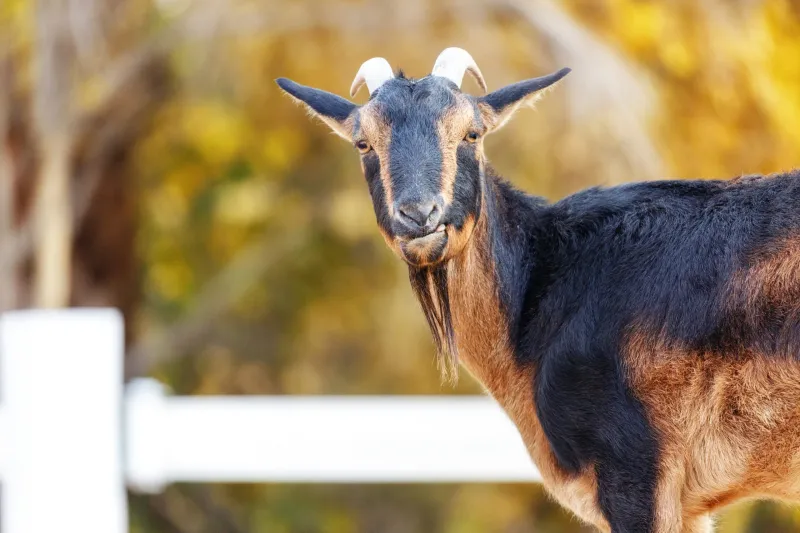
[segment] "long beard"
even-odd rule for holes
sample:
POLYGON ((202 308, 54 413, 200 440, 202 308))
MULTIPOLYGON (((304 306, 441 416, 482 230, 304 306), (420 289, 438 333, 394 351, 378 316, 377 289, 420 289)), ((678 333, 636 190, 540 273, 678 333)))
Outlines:
POLYGON ((417 297, 432 333, 437 350, 437 361, 443 380, 455 383, 458 377, 458 357, 450 307, 450 300, 448 290, 448 263, 443 263, 428 267, 417 267, 409 266, 409 276, 412 288, 417 297))

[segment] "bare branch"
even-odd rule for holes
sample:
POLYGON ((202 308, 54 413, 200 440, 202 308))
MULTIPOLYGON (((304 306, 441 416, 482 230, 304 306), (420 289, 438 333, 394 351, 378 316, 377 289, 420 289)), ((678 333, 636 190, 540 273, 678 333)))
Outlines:
POLYGON ((73 54, 67 27, 67 0, 40 0, 37 5, 37 22, 36 55, 37 75, 34 104, 37 132, 41 140, 42 161, 33 216, 36 222, 34 301, 37 307, 65 307, 70 303, 71 253, 73 229, 70 196, 69 192, 71 139, 69 131, 71 96, 71 71, 73 54))
MULTIPOLYGON (((11 156, 7 146, 7 136, 9 132, 9 111, 12 97, 11 93, 12 89, 10 58, 5 55, 0 55, 0 242, 4 247, 15 237, 14 222, 14 182, 11 156)), ((18 264, 16 260, 17 255, 8 255, 0 253, 0 312, 15 308, 17 298, 16 291, 18 264)), ((0 50, 8 50, 1 43, 0 50)))
POLYGON ((69 186, 70 141, 65 135, 54 135, 42 143, 43 147, 43 162, 38 187, 35 212, 37 234, 35 256, 36 274, 34 290, 34 304, 43 308, 68 307, 70 296, 71 265, 73 226, 69 186))
MULTIPOLYGON (((116 148, 134 138, 144 122, 143 118, 148 116, 147 111, 156 102, 164 98, 169 89, 169 82, 165 77, 163 64, 157 57, 150 62, 139 65, 142 69, 132 82, 109 97, 105 107, 85 116, 81 121, 73 125, 69 158, 70 172, 76 174, 69 180, 71 184, 70 196, 73 201, 71 207, 72 227, 79 231, 91 207, 97 190, 104 176, 104 170, 116 148), (86 146, 85 152, 81 156, 80 161, 76 162, 74 151, 78 146, 86 146)), ((34 251, 35 236, 39 233, 40 217, 31 216, 0 242, 0 256, 9 264, 18 265, 34 251)))

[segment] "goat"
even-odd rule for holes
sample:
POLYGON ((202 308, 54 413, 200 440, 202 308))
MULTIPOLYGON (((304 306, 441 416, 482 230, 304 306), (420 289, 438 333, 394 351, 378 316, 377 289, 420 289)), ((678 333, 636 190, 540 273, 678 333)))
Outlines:
POLYGON ((449 48, 440 54, 430 75, 416 80, 394 72, 383 57, 364 62, 351 87, 351 97, 366 83, 371 97, 362 107, 333 94, 279 77, 277 84, 358 150, 380 230, 389 247, 408 264, 411 285, 426 316, 446 372, 454 372, 459 361, 501 405, 517 427, 550 495, 586 522, 605 532, 701 533, 713 530, 712 512, 744 497, 800 501, 800 172, 711 181, 656 181, 586 189, 554 203, 518 191, 494 172, 484 156, 483 138, 503 126, 520 106, 532 103, 569 73, 569 69, 513 84, 476 98, 459 90, 465 71, 471 74, 486 93, 484 78, 472 57, 463 49, 449 48))

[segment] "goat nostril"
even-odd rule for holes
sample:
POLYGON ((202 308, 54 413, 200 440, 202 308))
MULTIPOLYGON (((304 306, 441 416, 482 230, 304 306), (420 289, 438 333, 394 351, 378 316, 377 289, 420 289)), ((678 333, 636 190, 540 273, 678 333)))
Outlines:
POLYGON ((426 202, 413 201, 409 202, 398 202, 395 206, 395 216, 396 220, 407 228, 417 231, 421 230, 426 231, 432 231, 438 224, 443 215, 443 209, 438 201, 433 200, 426 202))
POLYGON ((414 212, 414 211, 408 208, 400 208, 399 213, 401 217, 404 221, 408 223, 412 223, 416 225, 421 225, 420 222, 414 212))
POLYGON ((420 227, 424 227, 427 223, 431 214, 432 210, 430 206, 417 204, 413 204, 411 205, 404 205, 398 208, 398 213, 403 221, 408 224, 420 227))

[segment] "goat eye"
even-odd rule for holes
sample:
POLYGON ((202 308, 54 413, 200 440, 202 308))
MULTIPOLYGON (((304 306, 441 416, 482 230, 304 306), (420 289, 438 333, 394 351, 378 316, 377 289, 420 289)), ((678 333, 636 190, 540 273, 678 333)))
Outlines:
POLYGON ((371 147, 369 143, 363 140, 360 140, 355 143, 356 147, 359 151, 359 152, 363 154, 368 153, 371 149, 371 147))
POLYGON ((479 137, 478 133, 474 131, 469 131, 465 137, 465 140, 469 142, 473 143, 477 141, 479 137))

